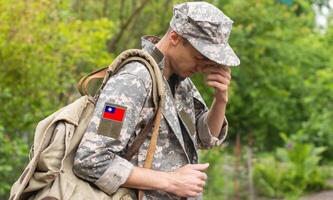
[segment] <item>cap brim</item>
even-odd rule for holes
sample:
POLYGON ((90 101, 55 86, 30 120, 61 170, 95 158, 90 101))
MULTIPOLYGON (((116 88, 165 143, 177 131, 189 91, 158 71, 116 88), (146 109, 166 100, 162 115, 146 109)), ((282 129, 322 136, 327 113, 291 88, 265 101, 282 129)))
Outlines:
POLYGON ((191 43, 193 47, 197 50, 203 55, 214 62, 221 65, 230 66, 237 66, 240 64, 240 60, 228 43, 224 44, 210 44, 204 41, 201 41, 194 38, 187 38, 187 40, 191 43))

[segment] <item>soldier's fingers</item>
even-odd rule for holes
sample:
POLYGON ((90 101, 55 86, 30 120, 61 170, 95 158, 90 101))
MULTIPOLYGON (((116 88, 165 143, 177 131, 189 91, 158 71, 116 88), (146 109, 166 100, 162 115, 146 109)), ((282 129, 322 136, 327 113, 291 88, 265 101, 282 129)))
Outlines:
POLYGON ((206 84, 211 87, 215 88, 221 91, 225 91, 228 90, 228 86, 224 84, 219 83, 221 82, 213 81, 207 81, 206 84))
POLYGON ((203 188, 206 184, 206 182, 202 180, 198 183, 198 186, 203 188))
POLYGON ((231 80, 231 74, 229 70, 229 72, 227 71, 228 72, 225 71, 223 72, 220 73, 220 74, 230 80, 231 80))
POLYGON ((199 182, 204 181, 208 178, 207 177, 206 173, 203 172, 198 170, 194 170, 193 172, 196 177, 197 177, 199 182))
POLYGON ((209 163, 204 163, 206 164, 193 164, 189 165, 192 169, 202 171, 206 170, 209 166, 209 163))
POLYGON ((205 77, 206 79, 206 81, 215 81, 226 84, 227 85, 231 84, 230 83, 230 81, 227 77, 226 79, 225 77, 218 74, 210 74, 205 77))
POLYGON ((204 192, 203 191, 203 187, 199 186, 195 186, 193 190, 198 193, 204 192))
POLYGON ((231 68, 227 66, 223 65, 214 65, 214 68, 219 68, 217 69, 223 70, 229 73, 231 72, 231 68))
POLYGON ((231 75, 230 70, 225 70, 224 68, 220 67, 221 68, 213 67, 206 67, 206 69, 205 67, 203 71, 206 75, 211 74, 219 74, 229 79, 231 79, 231 75))
POLYGON ((194 191, 192 191, 188 193, 188 197, 198 197, 199 195, 199 193, 194 191))
POLYGON ((203 180, 203 181, 207 180, 207 174, 202 172, 200 175, 201 180, 203 180))
POLYGON ((231 73, 231 68, 230 67, 222 66, 221 68, 228 73, 231 73))

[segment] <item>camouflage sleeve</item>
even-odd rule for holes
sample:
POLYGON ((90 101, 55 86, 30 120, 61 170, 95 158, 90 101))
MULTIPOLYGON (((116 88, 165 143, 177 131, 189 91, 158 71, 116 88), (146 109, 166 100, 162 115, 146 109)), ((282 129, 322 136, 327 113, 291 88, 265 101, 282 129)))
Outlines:
POLYGON ((78 148, 74 161, 74 171, 76 175, 88 181, 93 183, 103 191, 111 195, 124 183, 125 183, 133 168, 133 165, 125 159, 119 156, 126 147, 129 140, 135 133, 135 128, 139 120, 139 114, 147 99, 150 93, 151 81, 148 70, 141 64, 137 62, 133 62, 126 65, 120 72, 109 79, 98 100, 94 113, 85 133, 78 148), (120 114, 124 115, 123 119, 119 119, 119 112, 117 115, 112 115, 107 118, 105 114, 107 106, 111 106, 113 112, 112 108, 119 109, 114 112, 123 111, 120 114), (110 134, 104 135, 105 130, 111 130, 110 134))
POLYGON ((222 143, 225 139, 227 135, 228 127, 228 123, 226 117, 224 119, 223 125, 220 132, 218 137, 216 137, 212 135, 207 122, 208 109, 204 101, 199 92, 193 84, 193 90, 194 103, 196 122, 196 128, 198 136, 198 143, 200 148, 207 149, 214 147, 212 146, 217 146, 222 144, 222 143))

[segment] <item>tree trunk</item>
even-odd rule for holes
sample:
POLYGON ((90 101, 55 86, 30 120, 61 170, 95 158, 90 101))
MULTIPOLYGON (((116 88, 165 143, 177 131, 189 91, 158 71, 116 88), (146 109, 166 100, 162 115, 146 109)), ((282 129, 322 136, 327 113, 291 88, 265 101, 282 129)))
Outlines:
POLYGON ((110 53, 114 51, 118 43, 124 34, 127 30, 129 26, 136 17, 140 14, 144 7, 148 4, 150 0, 143 0, 141 4, 137 7, 127 19, 120 27, 119 31, 118 32, 112 39, 107 41, 107 48, 110 53))

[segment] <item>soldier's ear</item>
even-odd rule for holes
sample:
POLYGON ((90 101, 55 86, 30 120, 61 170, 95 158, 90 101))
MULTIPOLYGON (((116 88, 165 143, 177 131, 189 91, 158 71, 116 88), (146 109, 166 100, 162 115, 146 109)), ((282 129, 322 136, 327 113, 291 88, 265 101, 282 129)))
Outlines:
POLYGON ((176 46, 181 42, 182 38, 181 36, 176 33, 176 32, 172 30, 172 31, 169 32, 168 37, 169 40, 172 46, 176 46))

